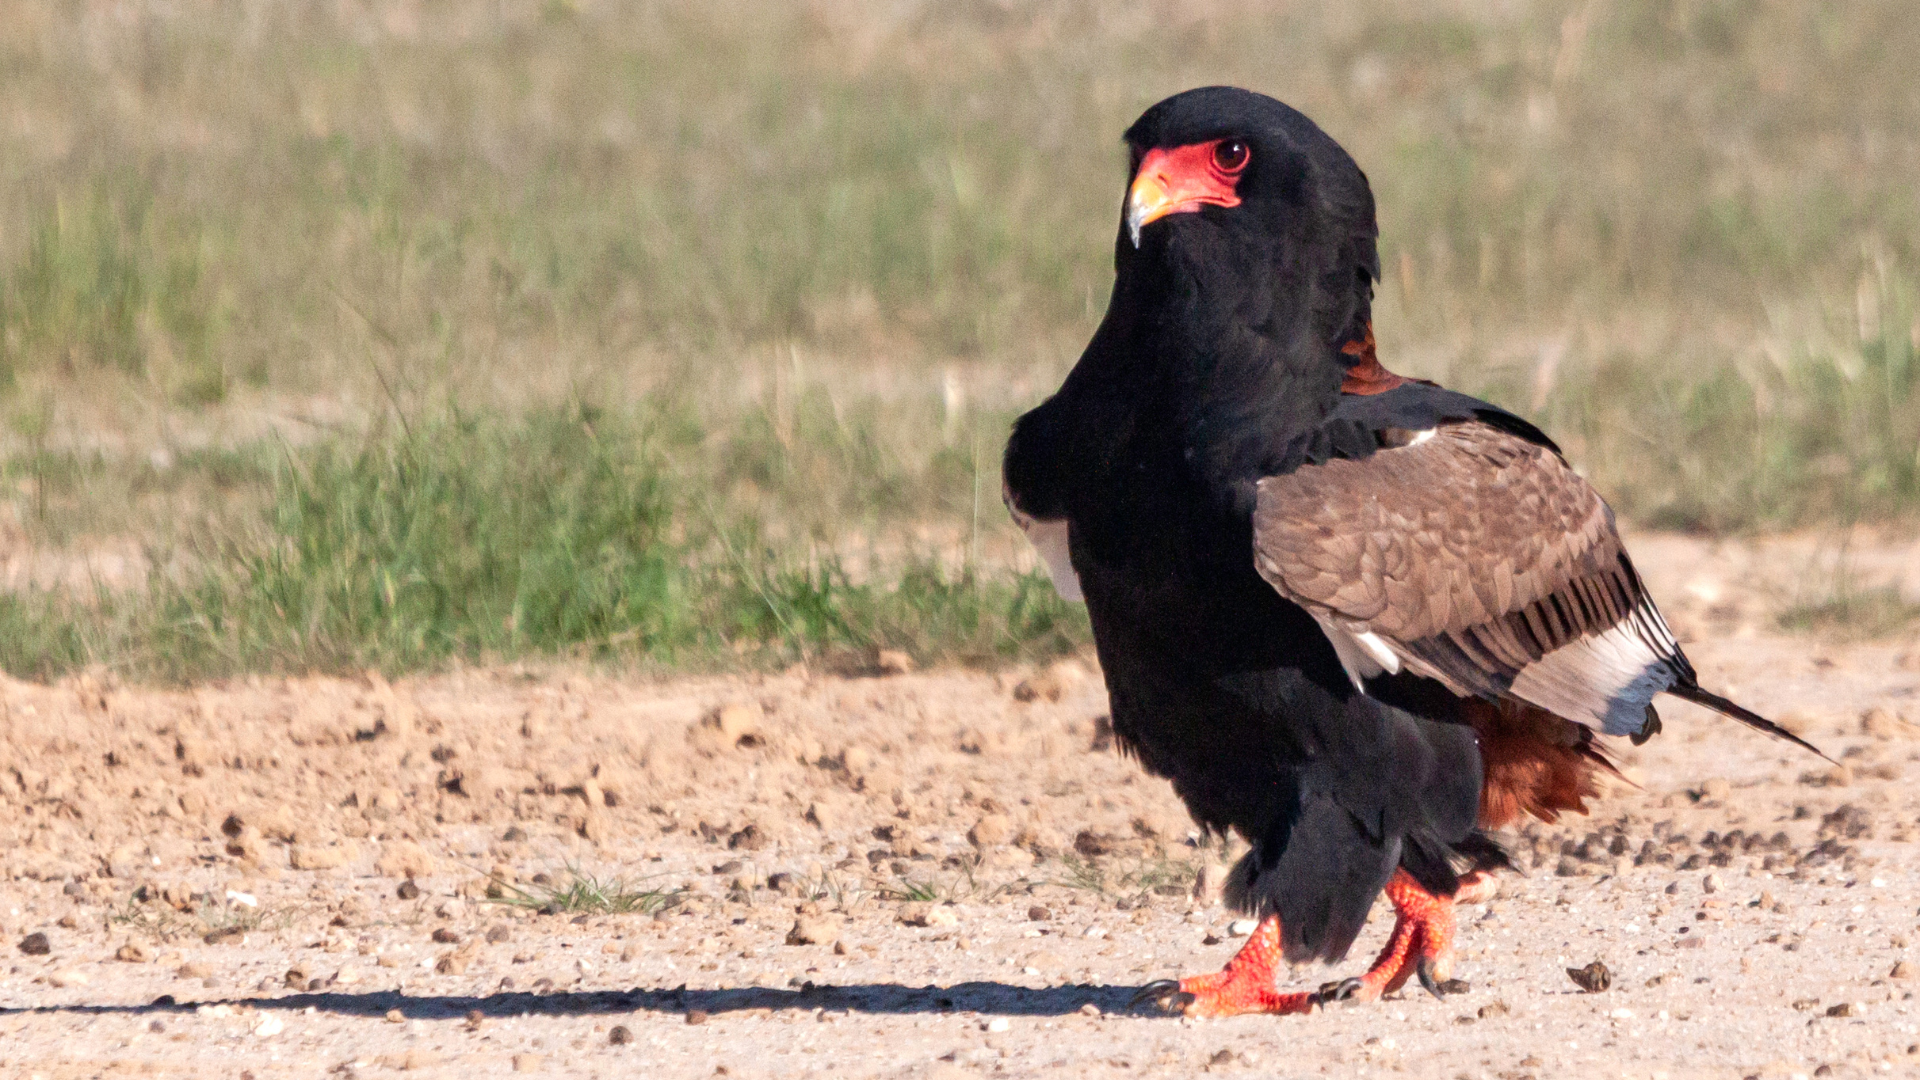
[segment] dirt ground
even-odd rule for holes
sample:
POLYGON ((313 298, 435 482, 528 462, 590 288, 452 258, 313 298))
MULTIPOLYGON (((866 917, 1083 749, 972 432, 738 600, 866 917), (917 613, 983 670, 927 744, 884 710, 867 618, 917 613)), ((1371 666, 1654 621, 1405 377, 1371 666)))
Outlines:
MULTIPOLYGON (((1463 909, 1458 972, 1473 989, 1439 1002, 1420 992, 1300 1017, 1191 1021, 1128 1005, 1148 979, 1217 968, 1236 947, 1235 917, 1204 894, 1222 851, 1200 845, 1167 788, 1105 745, 1100 679, 1084 659, 1038 671, 909 673, 850 679, 810 673, 650 682, 566 669, 466 671, 419 680, 261 680, 172 691, 84 679, 0 689, 0 1076, 275 1077, 338 1075, 765 1077, 1167 1076, 1706 1077, 1920 1075, 1920 979, 1911 975, 1920 885, 1914 773, 1920 757, 1920 669, 1911 642, 1829 643, 1769 631, 1777 599, 1753 583, 1804 578, 1820 545, 1810 540, 1731 545, 1643 535, 1635 553, 1707 682, 1807 733, 1844 764, 1838 768, 1676 702, 1662 738, 1617 752, 1627 777, 1593 815, 1507 836, 1522 868, 1492 903, 1463 909), (585 874, 639 911, 587 914, 551 894, 585 874), (1611 989, 1586 994, 1565 973, 1597 959, 1611 969, 1611 989)), ((1292 972, 1301 987, 1363 969, 1389 923, 1384 906, 1343 967, 1292 972)), ((1915 547, 1887 542, 1853 555, 1885 578, 1920 573, 1915 547)))

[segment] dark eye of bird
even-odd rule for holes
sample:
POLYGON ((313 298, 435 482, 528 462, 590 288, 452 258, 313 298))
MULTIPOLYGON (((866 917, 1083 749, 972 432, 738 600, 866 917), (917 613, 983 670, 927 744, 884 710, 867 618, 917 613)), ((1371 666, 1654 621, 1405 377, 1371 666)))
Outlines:
POLYGON ((1214 163, 1221 170, 1229 173, 1238 172, 1246 166, 1250 155, 1248 146, 1242 140, 1222 140, 1216 146, 1214 152, 1214 163))

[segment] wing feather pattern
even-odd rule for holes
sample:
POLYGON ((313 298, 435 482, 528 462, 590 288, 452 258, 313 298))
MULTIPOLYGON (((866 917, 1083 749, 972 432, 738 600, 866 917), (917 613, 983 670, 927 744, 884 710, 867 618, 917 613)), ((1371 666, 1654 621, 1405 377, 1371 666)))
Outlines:
POLYGON ((1401 667, 1436 680, 1462 696, 1517 699, 1610 734, 1636 734, 1648 723, 1648 706, 1655 693, 1694 682, 1693 672, 1625 554, 1608 505, 1554 450, 1479 421, 1449 422, 1359 459, 1336 458, 1259 481, 1254 519, 1256 568, 1279 592, 1314 613, 1356 680, 1401 667))

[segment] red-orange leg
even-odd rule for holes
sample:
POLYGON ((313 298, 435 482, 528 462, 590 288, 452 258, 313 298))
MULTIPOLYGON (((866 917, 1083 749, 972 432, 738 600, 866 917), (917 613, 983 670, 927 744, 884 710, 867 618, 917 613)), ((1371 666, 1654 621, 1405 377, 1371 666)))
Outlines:
POLYGON ((1396 921, 1387 943, 1366 975, 1327 984, 1315 993, 1280 993, 1275 986, 1276 969, 1281 959, 1281 925, 1276 915, 1262 919, 1248 942, 1220 972, 1177 980, 1160 980, 1142 988, 1134 1001, 1156 999, 1191 1016, 1211 1017, 1253 1013, 1305 1013, 1331 1001, 1371 1001, 1400 988, 1415 975, 1426 989, 1438 996, 1470 989, 1466 983, 1451 979, 1456 903, 1483 903, 1497 893, 1497 880, 1479 871, 1462 876, 1459 888, 1451 895, 1431 894, 1403 871, 1397 871, 1384 891, 1396 910, 1396 921))
POLYGON ((1276 988, 1276 970, 1282 958, 1280 921, 1277 916, 1268 916, 1260 921, 1246 945, 1218 972, 1177 980, 1162 980, 1144 987, 1134 1001, 1156 998, 1192 1017, 1218 1017, 1252 1013, 1283 1014, 1311 1012, 1319 1002, 1318 994, 1305 992, 1281 993, 1276 988))
POLYGON ((1384 891, 1396 911, 1396 921, 1388 940, 1370 970, 1360 977, 1326 985, 1321 992, 1325 1000, 1371 1001, 1401 988, 1410 977, 1417 976, 1423 986, 1437 997, 1469 989, 1467 983, 1451 979, 1456 904, 1484 902, 1498 890, 1492 876, 1478 872, 1463 876, 1460 888, 1452 896, 1430 893, 1403 871, 1397 871, 1384 891))

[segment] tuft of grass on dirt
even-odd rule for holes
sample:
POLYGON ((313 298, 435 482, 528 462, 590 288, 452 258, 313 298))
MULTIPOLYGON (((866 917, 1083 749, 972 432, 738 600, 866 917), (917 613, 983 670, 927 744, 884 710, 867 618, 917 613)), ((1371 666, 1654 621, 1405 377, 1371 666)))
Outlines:
POLYGON ((978 857, 967 857, 949 861, 945 867, 947 874, 931 870, 915 873, 896 873, 892 882, 878 888, 875 894, 880 900, 932 903, 967 901, 984 902, 1019 887, 1024 887, 1024 883, 1005 882, 990 888, 980 879, 978 857))
POLYGON ((490 896, 492 902, 534 910, 547 914, 654 914, 680 902, 677 890, 645 888, 640 881, 618 877, 600 877, 570 864, 558 878, 548 883, 523 885, 496 880, 490 884, 490 893, 497 890, 498 896, 490 896))
POLYGON ((260 930, 278 930, 290 927, 305 911, 300 905, 248 903, 231 898, 221 899, 209 893, 196 894, 183 907, 160 895, 137 892, 109 910, 108 921, 111 925, 162 942, 172 942, 186 936, 200 937, 244 934, 260 930))
POLYGON ((1199 867, 1197 859, 1175 857, 1164 852, 1126 859, 1083 857, 1071 851, 1061 855, 1059 862, 1066 875, 1053 881, 1059 886, 1093 893, 1100 896, 1125 900, 1130 905, 1151 901, 1151 897, 1190 896, 1199 867))
POLYGON ((1054 882, 1062 887, 1086 891, 1103 896, 1109 895, 1111 883, 1111 875, 1108 868, 1097 860, 1084 858, 1072 852, 1065 852, 1060 857, 1059 862, 1066 875, 1063 879, 1059 879, 1054 882))
POLYGON ((873 894, 866 889, 856 875, 840 873, 830 867, 822 867, 817 874, 799 881, 798 894, 811 901, 826 901, 843 910, 851 910, 873 894))

